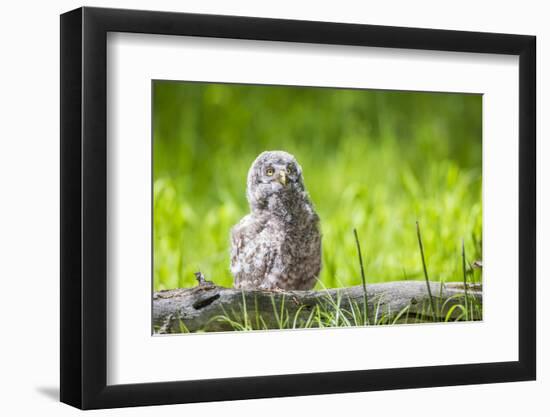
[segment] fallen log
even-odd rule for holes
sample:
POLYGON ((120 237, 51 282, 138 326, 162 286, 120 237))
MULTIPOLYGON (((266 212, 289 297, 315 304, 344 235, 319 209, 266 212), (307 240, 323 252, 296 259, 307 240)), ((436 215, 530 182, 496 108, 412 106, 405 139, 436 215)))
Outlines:
MULTIPOLYGON (((344 326, 353 325, 408 323, 422 321, 443 321, 449 312, 451 318, 458 318, 463 309, 455 307, 465 304, 465 292, 463 283, 430 283, 436 311, 432 312, 426 281, 398 281, 368 285, 366 297, 362 285, 351 287, 312 291, 275 291, 243 290, 220 287, 207 281, 195 287, 160 291, 153 294, 153 326, 155 334, 207 331, 217 331, 263 329, 318 327, 322 325, 344 326)), ((480 284, 470 284, 466 292, 470 303, 481 305, 482 291, 480 284)))

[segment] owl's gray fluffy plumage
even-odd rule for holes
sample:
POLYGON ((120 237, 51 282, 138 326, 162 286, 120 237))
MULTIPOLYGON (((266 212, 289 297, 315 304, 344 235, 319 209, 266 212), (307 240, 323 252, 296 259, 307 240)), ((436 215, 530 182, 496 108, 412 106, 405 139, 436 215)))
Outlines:
POLYGON ((243 218, 231 231, 231 271, 234 277, 234 287, 246 289, 259 289, 304 290, 313 288, 319 275, 321 267, 321 235, 319 229, 319 219, 305 189, 300 165, 292 155, 283 151, 268 151, 259 155, 252 165, 248 173, 247 188, 247 197, 251 212, 243 218))

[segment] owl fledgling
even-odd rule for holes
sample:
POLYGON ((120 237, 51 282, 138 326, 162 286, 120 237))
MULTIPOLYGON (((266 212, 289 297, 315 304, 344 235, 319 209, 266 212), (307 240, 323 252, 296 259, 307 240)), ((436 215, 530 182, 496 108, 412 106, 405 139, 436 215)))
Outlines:
POLYGON ((262 152, 253 163, 248 173, 247 188, 247 197, 251 212, 243 218, 231 231, 231 271, 234 277, 234 288, 277 290, 305 290, 313 288, 319 275, 321 267, 321 235, 319 229, 319 219, 305 189, 301 168, 293 155, 283 151, 262 152))

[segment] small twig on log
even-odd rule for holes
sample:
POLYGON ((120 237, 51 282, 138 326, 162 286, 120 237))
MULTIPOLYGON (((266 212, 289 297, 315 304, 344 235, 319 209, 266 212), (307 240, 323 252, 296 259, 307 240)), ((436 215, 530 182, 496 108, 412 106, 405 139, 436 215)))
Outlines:
POLYGON ((198 282, 198 286, 215 286, 215 284, 211 281, 206 280, 206 279, 203 273, 199 271, 198 271, 194 273, 194 274, 198 282))

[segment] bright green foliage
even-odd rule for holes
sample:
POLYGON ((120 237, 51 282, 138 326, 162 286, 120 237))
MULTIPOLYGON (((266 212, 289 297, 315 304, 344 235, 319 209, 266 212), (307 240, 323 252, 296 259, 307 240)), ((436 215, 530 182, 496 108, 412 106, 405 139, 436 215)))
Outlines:
POLYGON ((195 285, 194 272, 199 270, 219 285, 231 286, 232 278, 229 269, 229 230, 248 210, 245 194, 247 171, 255 157, 264 150, 285 150, 295 155, 303 168, 306 186, 320 216, 323 235, 323 268, 318 289, 362 284, 352 229, 357 228, 365 261, 367 283, 405 279, 424 279, 414 222, 419 221, 430 280, 462 281, 461 242, 463 238, 469 263, 481 257, 482 223, 481 187, 482 127, 482 97, 478 95, 212 84, 155 81, 153 85, 154 155, 154 290, 195 285))

